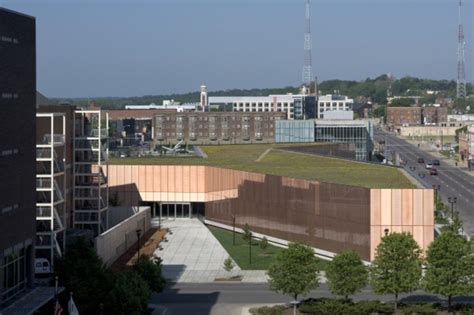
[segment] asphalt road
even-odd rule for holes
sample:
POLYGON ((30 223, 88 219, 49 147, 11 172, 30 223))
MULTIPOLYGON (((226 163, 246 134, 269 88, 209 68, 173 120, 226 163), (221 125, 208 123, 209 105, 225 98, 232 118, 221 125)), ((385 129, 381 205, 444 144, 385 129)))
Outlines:
POLYGON ((375 136, 379 138, 387 136, 387 150, 398 152, 402 160, 407 161, 407 165, 404 166, 405 170, 412 175, 424 186, 431 189, 435 185, 441 185, 437 195, 441 197, 445 204, 449 205, 448 200, 449 197, 456 197, 457 199, 454 209, 459 211, 459 214, 464 224, 464 231, 470 236, 474 231, 474 178, 463 171, 445 162, 446 158, 442 158, 436 157, 401 138, 377 129, 375 136), (430 175, 429 170, 425 169, 425 164, 417 163, 417 158, 422 158, 426 161, 430 161, 434 159, 440 160, 440 166, 434 166, 438 171, 438 175, 430 175), (417 167, 411 171, 410 167, 417 167), (422 174, 420 178, 419 174, 422 174))
MULTIPOLYGON (((249 306, 289 303, 292 299, 288 296, 278 294, 270 290, 267 284, 222 284, 210 283, 208 284, 176 284, 168 286, 163 293, 153 296, 150 304, 155 310, 153 314, 173 315, 180 314, 206 315, 211 314, 238 315, 242 314, 242 309, 249 306)), ((401 294, 400 298, 402 302, 444 302, 443 298, 433 295, 429 295, 421 291, 415 291, 410 296, 401 294)), ((368 287, 360 293, 354 296, 354 300, 363 300, 378 299, 384 301, 392 301, 394 296, 382 295, 374 295, 368 287)), ((321 284, 317 289, 310 292, 306 297, 316 298, 325 297, 333 297, 328 289, 326 284, 321 284)), ((474 302, 474 297, 459 297, 454 300, 460 302, 474 302)))

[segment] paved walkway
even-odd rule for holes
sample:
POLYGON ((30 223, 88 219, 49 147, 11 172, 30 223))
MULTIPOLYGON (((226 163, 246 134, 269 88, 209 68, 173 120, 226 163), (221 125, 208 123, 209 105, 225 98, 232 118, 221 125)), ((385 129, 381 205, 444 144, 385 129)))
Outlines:
POLYGON ((243 271, 237 266, 230 273, 224 270, 223 266, 225 261, 229 256, 227 252, 202 222, 197 219, 177 219, 162 221, 162 226, 171 230, 172 234, 166 234, 167 242, 161 242, 162 250, 156 250, 154 255, 163 259, 163 275, 168 281, 182 283, 208 283, 213 282, 217 278, 226 278, 230 276, 240 275, 243 276, 242 282, 253 283, 264 283, 268 281, 264 271, 243 271))

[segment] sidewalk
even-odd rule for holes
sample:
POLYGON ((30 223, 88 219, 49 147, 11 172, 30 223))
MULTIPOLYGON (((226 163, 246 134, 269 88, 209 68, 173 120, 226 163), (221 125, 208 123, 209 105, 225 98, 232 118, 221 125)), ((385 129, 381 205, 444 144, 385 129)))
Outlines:
POLYGON ((230 256, 227 252, 202 222, 197 219, 177 219, 162 221, 162 227, 172 231, 172 234, 168 233, 166 236, 167 241, 161 242, 162 251, 159 249, 155 251, 154 255, 163 259, 163 275, 168 281, 182 283, 212 283, 217 278, 226 278, 239 275, 244 276, 241 282, 248 283, 266 283, 268 279, 264 270, 242 270, 236 266, 232 272, 225 271, 223 267, 225 259, 230 256))

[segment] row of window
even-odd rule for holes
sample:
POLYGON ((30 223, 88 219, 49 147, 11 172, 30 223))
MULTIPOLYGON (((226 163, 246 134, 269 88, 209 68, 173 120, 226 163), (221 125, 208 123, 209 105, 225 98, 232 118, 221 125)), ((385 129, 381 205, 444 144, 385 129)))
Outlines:
POLYGON ((0 293, 0 305, 6 302, 14 297, 21 292, 26 289, 27 275, 27 270, 28 270, 25 250, 24 248, 19 251, 0 259, 0 285, 3 289, 0 293))
POLYGON ((19 42, 17 38, 14 38, 2 35, 0 38, 0 41, 14 44, 18 44, 19 42))
POLYGON ((1 95, 2 98, 5 99, 18 99, 19 95, 16 93, 3 92, 1 95))
POLYGON ((15 209, 18 209, 20 205, 18 204, 12 204, 14 205, 10 205, 2 207, 0 212, 3 214, 4 213, 10 212, 11 211, 15 209))
MULTIPOLYGON (((200 121, 207 121, 209 117, 209 121, 213 122, 218 120, 216 116, 204 117, 198 117, 193 116, 189 117, 189 122, 193 122, 197 120, 200 121)), ((183 116, 179 116, 174 119, 172 118, 174 117, 166 116, 167 117, 161 116, 157 116, 156 119, 158 121, 172 121, 176 120, 178 122, 183 122, 185 121, 183 116)), ((221 117, 221 121, 227 121, 231 120, 233 121, 237 120, 250 121, 251 117, 246 116, 242 117, 230 116, 224 116, 226 117, 221 117)), ((261 116, 256 116, 258 117, 253 117, 255 121, 256 120, 263 120, 266 118, 261 116)), ((268 120, 273 120, 274 116, 270 116, 268 120)), ((279 117, 275 117, 275 120, 279 119, 279 117)), ((290 109, 291 113, 294 109, 290 109)))
MULTIPOLYGON (((265 106, 263 107, 273 106, 273 103, 262 103, 258 102, 260 103, 234 103, 233 106, 236 107, 257 107, 257 106, 260 107, 265 106)), ((295 104, 291 102, 290 103, 286 102, 284 103, 278 102, 277 105, 277 107, 285 106, 284 107, 292 106, 295 104)))
MULTIPOLYGON (((176 137, 180 138, 184 137, 184 133, 180 133, 168 132, 166 134, 162 133, 157 133, 156 135, 158 139, 163 139, 164 135, 166 135, 166 137, 176 137)), ((192 132, 189 134, 190 138, 194 138, 198 136, 201 137, 205 136, 206 138, 207 134, 202 132, 196 133, 192 132)), ((233 137, 237 136, 237 137, 241 135, 241 134, 240 132, 234 132, 230 133, 233 137)), ((255 132, 255 137, 260 137, 264 135, 264 133, 262 132, 255 132)), ((209 132, 208 136, 213 137, 211 136, 216 136, 217 132, 209 132)), ((223 132, 221 133, 223 137, 228 137, 229 133, 223 132)), ((269 136, 273 136, 274 132, 269 132, 268 134, 269 136)), ((248 132, 243 132, 242 134, 248 135, 248 132)))
POLYGON ((0 151, 0 156, 7 156, 11 155, 18 154, 18 149, 6 149, 8 150, 4 150, 0 151))

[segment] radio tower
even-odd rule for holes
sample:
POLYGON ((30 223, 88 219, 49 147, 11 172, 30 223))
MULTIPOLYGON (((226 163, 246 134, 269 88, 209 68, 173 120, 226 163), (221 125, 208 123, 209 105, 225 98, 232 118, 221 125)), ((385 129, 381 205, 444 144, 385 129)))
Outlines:
POLYGON ((461 13, 461 0, 459 0, 458 15, 458 41, 457 64, 457 98, 465 98, 466 94, 465 71, 465 45, 463 27, 461 13))
POLYGON ((312 80, 312 71, 311 42, 311 38, 310 15, 310 1, 306 0, 305 24, 304 35, 304 64, 302 73, 302 77, 303 85, 309 86, 312 80))

